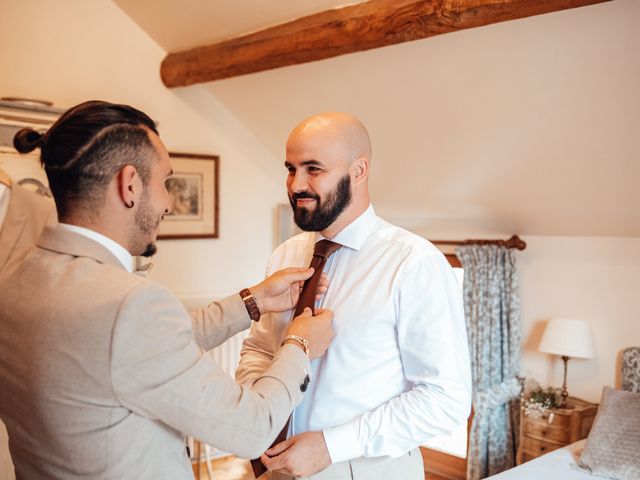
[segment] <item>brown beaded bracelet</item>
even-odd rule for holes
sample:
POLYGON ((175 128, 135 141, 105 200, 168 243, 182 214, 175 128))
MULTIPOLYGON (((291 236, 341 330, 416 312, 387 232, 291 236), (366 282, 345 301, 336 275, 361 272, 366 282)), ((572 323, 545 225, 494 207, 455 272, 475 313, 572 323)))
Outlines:
POLYGON ((254 297, 248 288, 244 288, 239 293, 244 303, 250 318, 254 321, 259 321, 261 314, 254 297))

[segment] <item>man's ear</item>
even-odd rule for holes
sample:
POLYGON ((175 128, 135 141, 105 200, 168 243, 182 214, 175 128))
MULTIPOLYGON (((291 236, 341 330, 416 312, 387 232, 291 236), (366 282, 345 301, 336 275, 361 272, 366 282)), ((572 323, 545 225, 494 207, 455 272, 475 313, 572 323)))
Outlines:
POLYGON ((140 178, 136 169, 133 165, 125 165, 120 171, 118 175, 118 191, 121 199, 124 205, 129 208, 133 207, 138 199, 140 194, 141 184, 140 178))
POLYGON ((355 185, 360 183, 368 178, 369 168, 369 161, 366 157, 362 156, 356 159, 351 165, 351 168, 353 177, 353 181, 355 185))

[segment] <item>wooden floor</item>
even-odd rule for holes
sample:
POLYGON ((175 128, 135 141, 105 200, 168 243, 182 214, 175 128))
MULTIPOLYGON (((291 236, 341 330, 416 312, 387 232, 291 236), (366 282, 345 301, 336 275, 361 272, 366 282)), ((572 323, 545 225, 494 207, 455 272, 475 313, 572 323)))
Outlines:
POLYGON ((194 475, 197 480, 255 480, 255 479, 248 460, 243 460, 233 456, 225 457, 224 458, 216 459, 211 462, 213 478, 210 479, 205 465, 202 463, 199 476, 195 464, 194 467, 194 475))
MULTIPOLYGON (((212 469, 213 479, 209 478, 206 468, 203 464, 201 469, 199 478, 194 465, 194 475, 197 480, 255 480, 248 460, 242 460, 231 456, 212 461, 212 469)), ((431 474, 425 474, 425 480, 448 480, 447 478, 431 474)), ((388 479, 395 480, 397 479, 388 479)))
POLYGON ((445 477, 439 476, 435 474, 427 473, 425 473, 425 480, 450 480, 445 477))

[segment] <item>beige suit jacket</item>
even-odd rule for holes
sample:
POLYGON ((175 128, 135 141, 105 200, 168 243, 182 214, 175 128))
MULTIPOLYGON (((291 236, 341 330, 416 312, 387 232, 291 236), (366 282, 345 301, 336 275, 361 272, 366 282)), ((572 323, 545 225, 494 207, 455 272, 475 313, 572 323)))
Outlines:
POLYGON ((0 272, 6 265, 11 255, 19 249, 35 245, 46 224, 56 224, 56 213, 54 204, 41 196, 26 189, 16 184, 12 184, 6 218, 0 227, 0 272))
POLYGON ((301 385, 309 368, 307 357, 296 346, 284 346, 268 370, 250 386, 241 386, 221 370, 207 351, 237 332, 249 327, 251 321, 238 294, 190 315, 168 290, 144 278, 128 273, 108 250, 84 236, 48 226, 37 244, 23 259, 16 257, 0 276, 0 414, 7 426, 17 479, 182 479, 193 478, 184 443, 185 434, 244 457, 255 457, 266 449, 302 398, 301 385))
MULTIPOLYGON (((46 224, 54 224, 56 219, 54 203, 14 183, 11 187, 8 209, 6 217, 0 226, 0 272, 5 267, 10 257, 19 249, 35 245, 35 244, 46 224)), ((4 425, 0 420, 0 479, 10 480, 14 478, 14 469, 9 452, 7 433, 4 425)))

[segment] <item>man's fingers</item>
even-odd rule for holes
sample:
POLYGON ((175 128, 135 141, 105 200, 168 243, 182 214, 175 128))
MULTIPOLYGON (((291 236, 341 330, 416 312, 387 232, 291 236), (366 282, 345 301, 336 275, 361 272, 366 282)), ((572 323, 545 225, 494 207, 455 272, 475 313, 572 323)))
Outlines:
POLYGON ((265 454, 271 457, 278 455, 288 449, 291 444, 293 443, 291 439, 291 438, 283 441, 275 445, 266 451, 265 454))
POLYGON ((292 267, 281 270, 280 273, 285 281, 290 284, 297 282, 303 281, 309 278, 313 275, 314 270, 313 268, 297 267, 292 267))
POLYGON ((277 458, 272 458, 266 455, 267 454, 262 454, 264 455, 261 455, 260 459, 263 465, 269 470, 274 470, 277 463, 277 458))
POLYGON ((313 316, 313 312, 310 307, 305 307, 303 311, 296 317, 296 319, 302 317, 308 317, 313 316))
POLYGON ((332 320, 333 316, 333 312, 330 309, 322 308, 316 308, 314 312, 314 316, 319 317, 317 316, 326 317, 332 320))
POLYGON ((279 470, 283 468, 284 462, 282 456, 269 457, 266 453, 261 456, 261 460, 264 466, 270 471, 279 470))
POLYGON ((320 277, 316 292, 316 299, 318 299, 327 292, 329 284, 329 281, 327 275, 323 272, 320 277))

